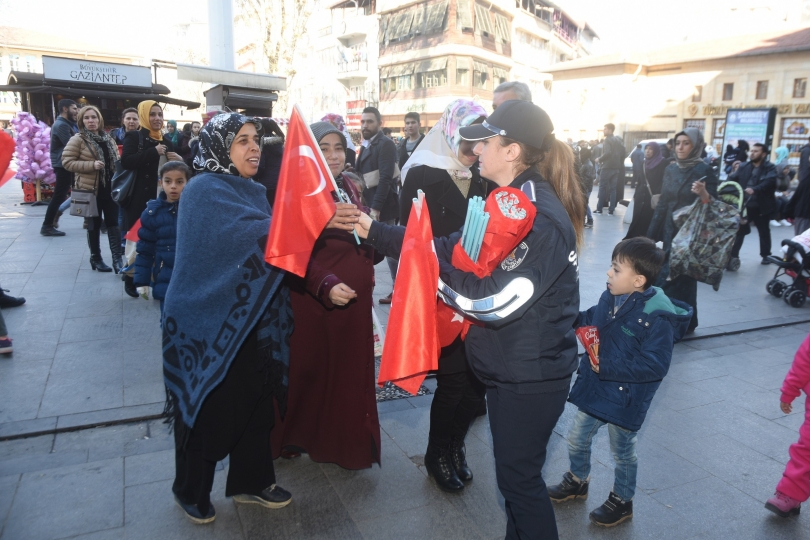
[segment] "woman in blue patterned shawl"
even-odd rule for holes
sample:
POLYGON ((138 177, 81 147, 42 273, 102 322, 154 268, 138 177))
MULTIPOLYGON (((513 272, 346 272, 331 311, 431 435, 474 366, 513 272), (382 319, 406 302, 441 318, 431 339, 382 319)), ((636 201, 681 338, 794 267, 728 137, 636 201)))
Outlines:
POLYGON ((282 285, 283 271, 264 263, 264 249, 272 213, 262 185, 250 179, 257 173, 260 156, 261 126, 258 121, 238 114, 222 114, 213 118, 200 133, 200 151, 194 166, 200 172, 185 189, 178 218, 176 260, 173 275, 166 294, 163 324, 164 379, 167 387, 167 411, 175 429, 176 457, 176 476, 172 489, 177 503, 194 523, 209 523, 216 518, 210 495, 217 462, 230 455, 226 493, 238 503, 253 503, 269 508, 280 508, 291 502, 291 494, 276 485, 269 438, 274 422, 274 398, 282 415, 285 409, 292 318, 288 290, 282 285))

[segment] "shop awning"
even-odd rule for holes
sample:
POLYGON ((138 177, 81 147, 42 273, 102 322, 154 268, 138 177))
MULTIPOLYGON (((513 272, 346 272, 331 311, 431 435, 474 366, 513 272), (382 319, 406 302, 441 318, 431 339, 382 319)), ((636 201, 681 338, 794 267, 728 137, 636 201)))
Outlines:
POLYGON ((446 0, 438 4, 434 4, 428 7, 427 15, 427 19, 425 27, 425 34, 428 34, 441 31, 443 28, 449 2, 450 1, 446 0))
POLYGON ((496 78, 504 79, 508 79, 507 70, 497 67, 493 67, 492 72, 493 70, 493 76, 496 78))
POLYGON ((457 0, 457 19, 458 23, 462 29, 473 29, 473 21, 469 3, 469 0, 457 0))
POLYGON ((200 108, 200 103, 174 98, 167 96, 170 91, 166 86, 159 84, 153 84, 150 91, 138 91, 133 88, 114 89, 113 87, 89 84, 82 84, 54 85, 45 83, 42 74, 21 72, 10 72, 7 85, 0 85, 0 91, 41 94, 58 94, 72 96, 89 96, 107 99, 130 100, 136 101, 153 100, 158 102, 176 105, 192 109, 200 108))
POLYGON ((456 69, 459 70, 467 70, 467 71, 471 70, 472 64, 470 57, 456 57, 456 69))
POLYGON ((447 65, 447 57, 442 57, 438 58, 434 58, 426 60, 420 62, 416 70, 418 73, 422 73, 445 70, 447 65))
POLYGON ((476 25, 475 28, 476 32, 485 32, 494 36, 494 32, 488 10, 483 6, 479 4, 475 4, 476 25))
POLYGON ((482 73, 489 73, 489 69, 487 65, 481 62, 480 62, 473 60, 473 65, 474 71, 482 73))

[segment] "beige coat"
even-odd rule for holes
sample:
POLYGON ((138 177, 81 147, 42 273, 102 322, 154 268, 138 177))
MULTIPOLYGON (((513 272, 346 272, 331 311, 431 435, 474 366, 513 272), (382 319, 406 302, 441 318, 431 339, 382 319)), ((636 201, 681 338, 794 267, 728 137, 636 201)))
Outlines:
MULTIPOLYGON (((102 178, 103 170, 96 170, 94 167, 94 161, 103 161, 104 155, 97 156, 92 145, 88 144, 82 135, 78 133, 72 136, 63 150, 62 159, 62 165, 67 170, 75 173, 74 188, 82 190, 96 190, 102 178)), ((117 162, 119 158, 117 149, 114 158, 117 162)))

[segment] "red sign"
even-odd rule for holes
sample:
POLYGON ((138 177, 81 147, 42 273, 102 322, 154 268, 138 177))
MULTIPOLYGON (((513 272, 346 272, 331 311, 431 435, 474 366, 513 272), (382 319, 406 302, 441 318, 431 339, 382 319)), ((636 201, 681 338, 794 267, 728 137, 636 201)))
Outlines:
POLYGON ((346 105, 348 114, 361 114, 363 109, 366 107, 366 100, 354 100, 352 101, 347 101, 346 105))
POLYGON ((345 124, 347 129, 354 130, 361 130, 361 114, 348 114, 346 120, 345 124))

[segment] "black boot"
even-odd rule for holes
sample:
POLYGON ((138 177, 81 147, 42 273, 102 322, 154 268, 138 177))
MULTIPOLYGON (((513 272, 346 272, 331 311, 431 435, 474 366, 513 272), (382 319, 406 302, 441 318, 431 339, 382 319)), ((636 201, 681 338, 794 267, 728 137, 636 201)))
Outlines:
POLYGON ((450 460, 459 479, 463 482, 470 482, 473 478, 473 474, 466 461, 466 452, 463 438, 455 437, 451 439, 450 452, 450 460))
POLYGON ((447 492, 458 492, 464 489, 464 485, 457 475, 450 458, 450 450, 449 446, 442 447, 429 443, 425 456, 425 466, 429 476, 432 476, 440 488, 447 492))
POLYGON ((577 481, 574 477, 571 472, 566 472, 561 483, 553 486, 548 486, 548 490, 550 499, 555 502, 561 502, 573 499, 587 499, 588 495, 588 481, 577 481))
POLYGON ((101 272, 112 272, 112 268, 106 265, 102 258, 100 251, 99 232, 97 228, 88 228, 87 233, 86 232, 88 246, 91 254, 90 260, 91 268, 94 270, 101 272))
POLYGON ((134 284, 134 281, 132 277, 128 275, 124 275, 124 290, 127 295, 134 298, 138 298, 139 296, 137 289, 134 284))
POLYGON ((107 265, 103 260, 102 256, 99 254, 91 255, 90 260, 91 268, 99 272, 112 272, 112 268, 107 265))
POLYGON ((615 493, 611 492, 606 502, 601 506, 589 514, 590 520, 597 525, 607 527, 613 527, 633 517, 632 501, 623 502, 615 493))
POLYGON ((49 226, 43 225, 40 230, 40 234, 44 236, 65 236, 65 233, 56 229, 52 226, 48 225, 49 226))
POLYGON ((116 227, 108 227, 108 238, 112 259, 112 264, 115 274, 119 274, 121 270, 125 265, 125 262, 123 258, 123 254, 124 250, 121 246, 121 233, 120 228, 116 227))

